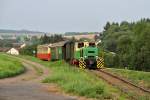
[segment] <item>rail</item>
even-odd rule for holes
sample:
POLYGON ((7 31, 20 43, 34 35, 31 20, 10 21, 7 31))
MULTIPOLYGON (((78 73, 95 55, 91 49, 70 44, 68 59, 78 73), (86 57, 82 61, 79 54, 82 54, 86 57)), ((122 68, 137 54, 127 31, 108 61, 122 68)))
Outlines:
POLYGON ((98 69, 100 70, 96 70, 98 71, 108 75, 112 77, 125 83, 135 88, 139 89, 144 92, 150 93, 150 90, 148 90, 144 88, 134 84, 134 83, 131 82, 127 80, 122 78, 110 73, 111 72, 107 72, 102 69, 98 69))

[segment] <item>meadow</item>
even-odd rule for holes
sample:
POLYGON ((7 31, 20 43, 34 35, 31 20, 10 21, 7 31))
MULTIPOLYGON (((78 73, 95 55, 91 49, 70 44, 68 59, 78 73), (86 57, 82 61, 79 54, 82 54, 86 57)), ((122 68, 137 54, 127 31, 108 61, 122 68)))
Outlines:
POLYGON ((51 72, 52 72, 48 77, 43 80, 44 83, 54 83, 58 85, 61 89, 62 90, 66 93, 67 93, 80 96, 84 96, 88 98, 95 98, 99 100, 107 99, 118 100, 125 100, 129 97, 126 94, 122 93, 119 89, 115 88, 108 84, 104 81, 95 76, 95 75, 87 70, 84 70, 71 66, 65 62, 63 61, 47 62, 49 61, 42 61, 34 57, 28 56, 20 56, 22 57, 32 61, 37 62, 49 68, 50 68, 51 72))
POLYGON ((20 61, 17 60, 13 58, 13 59, 3 54, 0 54, 0 79, 10 77, 15 76, 24 72, 25 70, 23 66, 20 61))

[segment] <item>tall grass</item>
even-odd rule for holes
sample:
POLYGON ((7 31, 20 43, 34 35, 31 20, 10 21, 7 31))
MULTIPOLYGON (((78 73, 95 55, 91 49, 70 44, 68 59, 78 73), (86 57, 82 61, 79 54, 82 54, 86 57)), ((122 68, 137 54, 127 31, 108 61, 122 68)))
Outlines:
POLYGON ((3 54, 0 54, 0 80, 2 78, 11 77, 19 74, 23 72, 24 72, 24 68, 21 63, 22 62, 20 62, 17 60, 13 58, 12 60, 12 58, 7 56, 3 54))
POLYGON ((77 93, 80 95, 84 96, 93 97, 93 98, 96 97, 100 97, 105 94, 107 93, 105 86, 103 82, 97 80, 96 78, 82 70, 76 69, 78 68, 74 68, 68 67, 70 66, 62 61, 56 61, 58 62, 54 62, 51 66, 53 66, 53 68, 52 68, 54 72, 58 72, 57 73, 53 73, 52 76, 45 79, 44 82, 49 83, 56 83, 60 85, 58 86, 61 86, 66 92, 77 93))

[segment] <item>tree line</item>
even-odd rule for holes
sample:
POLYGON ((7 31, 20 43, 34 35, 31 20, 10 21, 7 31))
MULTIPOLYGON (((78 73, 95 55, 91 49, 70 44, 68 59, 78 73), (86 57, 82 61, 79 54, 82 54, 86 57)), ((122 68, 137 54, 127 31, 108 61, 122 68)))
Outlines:
POLYGON ((48 44, 56 42, 62 41, 65 39, 61 36, 63 35, 56 34, 49 36, 47 36, 46 33, 43 37, 42 35, 41 38, 37 38, 36 36, 33 36, 30 42, 30 45, 27 45, 24 49, 23 47, 20 51, 21 54, 26 55, 35 55, 37 50, 37 46, 40 45, 44 44, 48 44))
POLYGON ((106 66, 110 67, 114 67, 125 68, 136 70, 150 71, 150 19, 141 19, 140 21, 134 22, 130 22, 124 21, 120 23, 114 23, 107 22, 107 23, 104 28, 104 30, 101 37, 102 43, 102 48, 104 48, 105 52, 105 60, 106 66))

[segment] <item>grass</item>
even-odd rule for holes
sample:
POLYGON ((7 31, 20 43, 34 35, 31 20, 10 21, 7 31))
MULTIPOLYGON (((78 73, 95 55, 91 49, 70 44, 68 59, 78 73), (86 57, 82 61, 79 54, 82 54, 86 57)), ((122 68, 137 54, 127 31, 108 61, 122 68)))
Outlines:
POLYGON ((150 72, 135 71, 132 70, 122 69, 109 68, 106 70, 110 71, 115 74, 125 78, 136 84, 145 88, 150 89, 150 72))
POLYGON ((70 68, 68 64, 67 64, 62 61, 57 61, 59 62, 52 63, 54 64, 50 66, 54 66, 53 71, 57 72, 58 73, 53 73, 52 76, 45 79, 44 82, 49 83, 56 83, 60 86, 67 92, 73 93, 77 93, 82 96, 86 96, 95 98, 95 97, 97 98, 101 96, 102 96, 107 93, 105 86, 102 82, 99 81, 91 75, 89 75, 83 71, 75 68, 70 68), (67 67, 64 67, 65 66, 67 67))
POLYGON ((18 60, 10 58, 9 57, 5 55, 0 53, 0 79, 10 77, 15 76, 23 72, 24 72, 24 68, 21 63, 21 62, 18 61, 18 60))
POLYGON ((43 80, 43 82, 48 83, 56 83, 64 92, 74 94, 80 96, 84 96, 88 98, 94 98, 102 100, 104 99, 121 100, 127 100, 124 98, 128 97, 117 89, 109 85, 102 80, 101 80, 87 70, 82 70, 71 66, 63 61, 49 62, 38 60, 37 58, 28 56, 21 56, 27 59, 29 59, 35 62, 37 62, 50 68, 52 72, 52 73, 50 76, 43 80))

